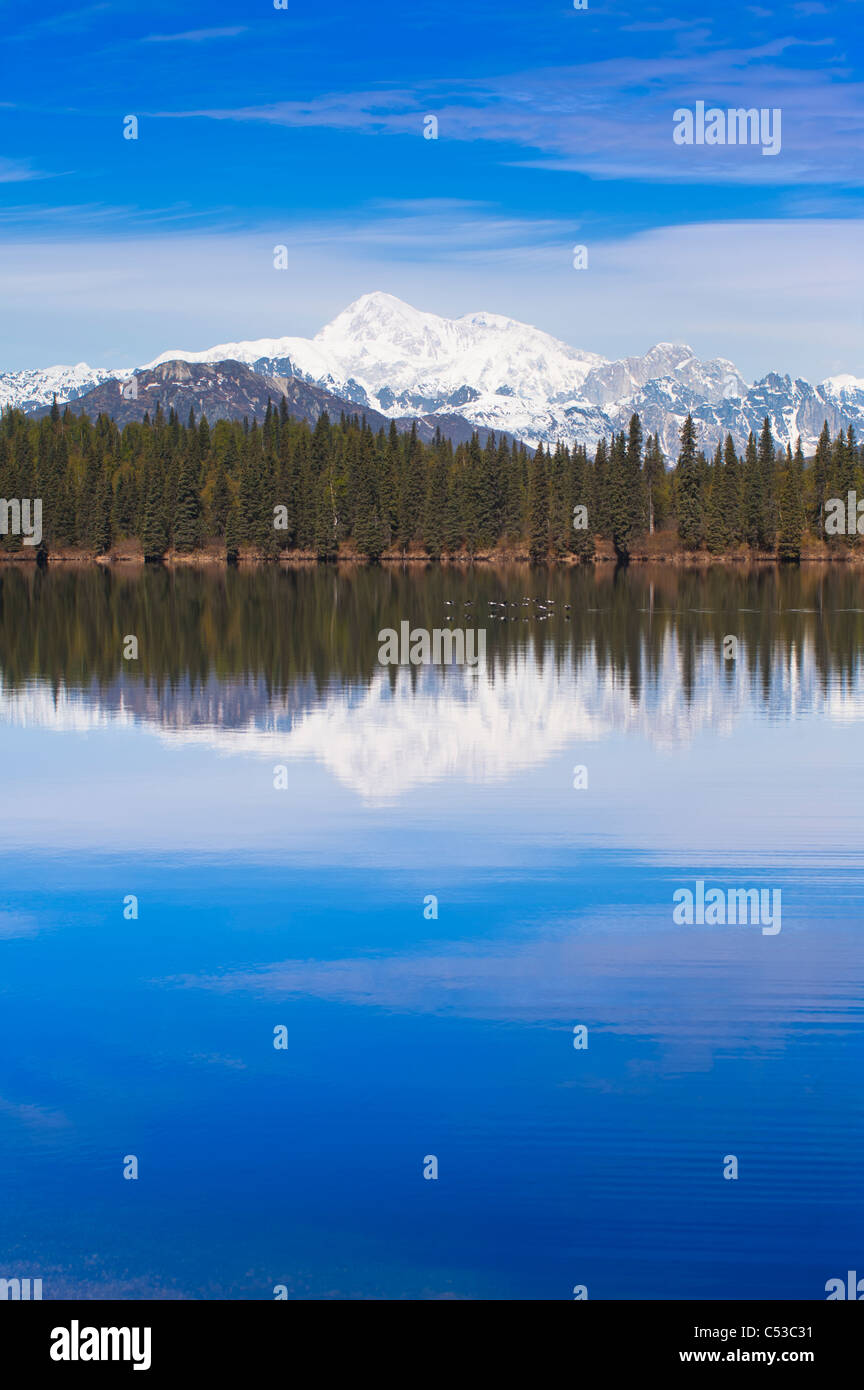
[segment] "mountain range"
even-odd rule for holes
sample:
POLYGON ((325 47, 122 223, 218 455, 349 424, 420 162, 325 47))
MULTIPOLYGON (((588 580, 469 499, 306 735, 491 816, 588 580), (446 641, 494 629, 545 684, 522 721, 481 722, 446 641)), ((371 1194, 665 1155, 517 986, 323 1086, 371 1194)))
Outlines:
POLYGON ((839 374, 816 385, 773 372, 749 385, 732 362, 722 358, 700 360, 687 344, 658 343, 643 355, 613 360, 568 345, 545 332, 503 316, 482 312, 451 319, 420 311, 384 292, 362 295, 311 339, 293 337, 224 343, 198 352, 172 348, 142 366, 111 371, 83 364, 0 373, 0 408, 11 406, 42 415, 53 399, 94 416, 104 410, 123 424, 155 409, 156 400, 186 416, 190 408, 211 418, 261 418, 269 400, 285 395, 290 415, 313 422, 322 412, 364 414, 373 427, 417 428, 421 438, 432 439, 436 428, 458 443, 473 432, 505 434, 535 448, 538 442, 595 445, 599 438, 626 427, 632 412, 639 412, 645 431, 657 432, 668 457, 677 455, 679 430, 688 412, 695 418, 703 448, 710 449, 729 432, 740 450, 768 416, 777 442, 794 447, 799 435, 805 452, 811 452, 825 420, 833 433, 851 426, 864 432, 864 379, 839 374))
MULTIPOLYGON (((73 412, 85 412, 95 419, 101 412, 110 415, 121 426, 155 412, 158 402, 166 413, 170 406, 185 420, 191 408, 196 417, 263 420, 269 402, 278 403, 284 396, 289 416, 313 425, 325 411, 334 420, 341 414, 363 415, 373 430, 389 429, 391 418, 374 409, 341 398, 296 376, 284 376, 252 368, 237 360, 218 360, 210 364, 173 358, 155 366, 109 377, 66 403, 73 412)), ((423 443, 433 440, 437 428, 456 443, 467 441, 476 430, 483 445, 491 431, 473 425, 457 415, 445 412, 431 416, 394 417, 398 430, 407 431, 414 427, 423 443)), ((52 406, 41 402, 22 407, 37 418, 48 413, 52 406)))

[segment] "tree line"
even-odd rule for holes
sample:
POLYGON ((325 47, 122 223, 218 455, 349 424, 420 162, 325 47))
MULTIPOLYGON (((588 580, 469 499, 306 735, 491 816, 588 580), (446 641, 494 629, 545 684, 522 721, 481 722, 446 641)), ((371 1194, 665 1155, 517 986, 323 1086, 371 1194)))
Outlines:
MULTIPOLYGON (((284 400, 268 407, 263 422, 187 419, 161 409, 121 428, 104 413, 94 421, 56 405, 40 421, 9 409, 0 418, 0 499, 42 498, 43 511, 41 556, 66 547, 104 555, 121 541, 138 540, 148 561, 218 543, 230 561, 244 552, 270 558, 296 550, 328 560, 346 552, 369 557, 421 551, 433 556, 527 550, 533 561, 571 557, 590 562, 598 537, 611 542, 622 563, 648 534, 675 531, 682 549, 720 554, 743 547, 795 561, 806 537, 823 538, 826 501, 856 490, 864 498, 864 452, 851 428, 832 439, 826 422, 812 458, 776 446, 769 419, 740 456, 730 435, 710 457, 701 449, 693 418, 684 421, 675 465, 668 469, 657 433, 644 437, 639 416, 590 453, 583 445, 529 448, 494 435, 455 445, 439 433, 427 445, 412 432, 372 430, 363 418, 321 416, 314 427, 291 419, 284 400)), ((835 548, 860 544, 855 530, 827 540, 835 548)), ((6 528, 0 547, 14 552, 23 542, 6 528)))

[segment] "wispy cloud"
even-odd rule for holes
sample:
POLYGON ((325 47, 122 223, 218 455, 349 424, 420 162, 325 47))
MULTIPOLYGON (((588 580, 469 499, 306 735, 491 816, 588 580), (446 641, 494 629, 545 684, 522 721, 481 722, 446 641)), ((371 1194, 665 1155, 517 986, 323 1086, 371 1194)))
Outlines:
POLYGON ((453 316, 484 309, 535 324, 562 340, 613 358, 644 351, 657 340, 688 342, 701 357, 729 357, 750 381, 778 369, 818 381, 841 370, 864 376, 860 306, 864 302, 863 223, 846 218, 772 219, 659 227, 630 236, 590 240, 590 270, 577 274, 572 270, 571 244, 586 239, 563 219, 517 219, 478 204, 451 211, 421 202, 404 210, 389 206, 346 212, 343 221, 301 220, 230 233, 155 232, 133 236, 85 236, 48 243, 27 233, 5 244, 0 269, 0 323, 16 325, 15 336, 0 342, 0 365, 12 368, 54 361, 101 360, 105 342, 115 344, 117 361, 146 362, 173 344, 199 348, 218 342, 288 334, 311 335, 349 302, 372 288, 384 289, 422 308, 453 316), (273 269, 273 246, 288 245, 288 269, 273 269))
POLYGON ((310 100, 156 113, 161 116, 324 128, 376 135, 422 134, 424 114, 437 115, 441 140, 482 141, 506 147, 508 161, 554 170, 579 172, 601 179, 648 179, 672 182, 863 185, 864 177, 860 151, 864 135, 864 84, 851 80, 834 54, 832 39, 806 41, 781 35, 755 48, 708 52, 697 45, 645 58, 621 57, 581 65, 447 83, 327 93, 310 100), (724 108, 765 107, 783 110, 781 157, 766 159, 755 145, 677 147, 672 139, 674 109, 701 101, 724 108))
MULTIPOLYGON (((143 208, 129 204, 80 203, 49 205, 12 204, 0 208, 0 226, 10 229, 38 228, 39 238, 49 241, 79 237, 100 228, 107 231, 121 226, 132 236, 142 228, 172 223, 194 228, 197 223, 218 221, 223 231, 242 224, 242 218, 230 207, 194 207, 184 202, 167 208, 158 206, 143 208)), ((33 175, 46 178, 52 175, 33 175)))
POLYGON ((407 89, 385 89, 380 91, 360 91, 328 94, 306 101, 290 101, 235 108, 205 108, 182 111, 159 111, 151 114, 163 118, 206 119, 253 123, 264 123, 292 127, 324 127, 342 131, 358 130, 370 133, 402 133, 412 130, 422 130, 422 116, 418 116, 418 95, 407 89))
POLYGON ((72 240, 70 219, 58 216, 56 241, 36 240, 28 230, 6 242, 0 268, 0 323, 17 324, 14 338, 0 347, 9 368, 60 360, 100 360, 104 342, 123 347, 118 361, 147 361, 173 344, 202 348, 216 342, 290 333, 309 336, 357 296, 377 286, 423 308, 454 316, 483 308, 534 324, 570 343, 614 358, 646 349, 657 340, 689 342, 702 357, 729 357, 749 380, 778 369, 816 381, 841 370, 864 376, 860 306, 864 301, 861 221, 810 217, 667 226, 617 238, 590 239, 590 270, 576 275, 571 266, 571 244, 586 239, 565 219, 511 217, 481 203, 452 207, 435 199, 367 207, 360 218, 349 208, 342 221, 309 219, 233 232, 156 231, 106 237, 82 227, 72 240), (273 246, 288 245, 288 269, 273 269, 273 246))
POLYGON ((34 169, 25 161, 14 160, 0 157, 0 184, 9 183, 26 182, 54 177, 52 174, 34 169))
POLYGON ((16 32, 3 36, 8 40, 16 40, 25 41, 81 32, 95 24, 104 23, 107 15, 116 7, 105 0, 101 2, 68 11, 64 14, 55 14, 47 15, 25 26, 16 32))
POLYGON ((170 34, 155 34, 147 36, 140 41, 146 43, 173 43, 177 42, 194 43, 199 43, 217 39, 235 37, 248 31, 246 26, 232 26, 226 27, 188 31, 170 34))

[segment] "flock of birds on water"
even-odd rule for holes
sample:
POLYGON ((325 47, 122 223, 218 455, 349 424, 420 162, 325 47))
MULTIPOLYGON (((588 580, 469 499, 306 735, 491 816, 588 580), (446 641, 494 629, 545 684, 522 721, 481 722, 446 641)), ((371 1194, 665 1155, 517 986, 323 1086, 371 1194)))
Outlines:
MULTIPOLYGON (((488 600, 489 608, 503 610, 498 612, 490 611, 486 617, 503 621, 544 621, 551 617, 558 616, 568 620, 571 616, 571 604, 565 604, 558 609, 555 599, 543 599, 525 597, 520 601, 511 602, 488 600), (506 610, 510 609, 531 608, 532 603, 536 608, 527 614, 518 613, 510 615, 506 610)), ((448 611, 446 615, 448 619, 456 615, 448 610, 457 607, 455 601, 449 599, 444 601, 448 611)), ((467 609, 477 607, 472 600, 464 600, 463 607, 467 609)))

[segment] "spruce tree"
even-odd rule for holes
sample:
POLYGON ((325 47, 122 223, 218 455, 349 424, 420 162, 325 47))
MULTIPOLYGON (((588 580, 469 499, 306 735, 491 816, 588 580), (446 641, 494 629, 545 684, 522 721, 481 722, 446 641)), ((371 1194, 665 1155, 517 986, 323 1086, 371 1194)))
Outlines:
POLYGON ((75 540, 75 501, 68 446, 65 434, 61 434, 57 441, 55 449, 55 468, 54 473, 56 490, 49 510, 52 541, 62 547, 71 547, 75 540))
POLYGON ((202 540, 201 529, 202 504, 198 488, 198 468, 193 458, 187 457, 184 461, 179 475, 173 529, 173 544, 179 552, 187 553, 196 549, 202 540))
POLYGON ((450 555, 460 553, 464 543, 464 533, 462 521, 461 494, 458 466, 458 459, 454 456, 447 477, 447 493, 446 506, 443 523, 444 549, 450 555))
POLYGON ((112 516, 112 530, 116 536, 129 537, 135 534, 137 493, 133 471, 125 464, 119 472, 115 489, 112 516))
POLYGON ((510 544, 515 544, 524 538, 527 524, 527 499, 523 477, 523 462, 519 446, 508 449, 502 464, 501 474, 502 482, 502 528, 505 541, 510 544))
MULTIPOLYGON (((7 439, 0 437, 0 499, 7 501, 21 498, 22 494, 18 486, 18 475, 14 464, 13 449, 7 439)), ((0 548, 9 553, 14 553, 22 547, 21 535, 8 527, 5 532, 0 532, 0 548)), ((6 526, 6 517, 2 521, 6 526)))
POLYGON ((549 545, 548 491, 548 477, 546 460, 543 445, 539 444, 529 474, 529 496, 528 500, 529 522, 529 553, 532 563, 539 563, 548 559, 549 545))
POLYGON ((730 540, 726 511, 726 500, 724 482, 724 467, 722 447, 718 441, 709 477, 707 508, 705 527, 705 539, 707 548, 712 554, 719 555, 725 551, 730 540))
POLYGON ((629 517, 629 535, 630 541, 644 533, 647 525, 647 501, 645 493, 645 482, 642 469, 643 435, 639 414, 635 413, 631 415, 624 466, 624 471, 629 517))
POLYGON ((682 545, 688 550, 698 550, 703 538, 702 501, 702 489, 695 428, 692 416, 688 414, 680 432, 680 447, 676 471, 676 496, 678 532, 682 545))
MULTIPOLYGON (((286 420, 281 427, 279 453, 279 464, 277 488, 277 501, 286 507, 288 523, 283 542, 287 547, 296 544, 298 525, 298 499, 299 485, 298 462, 293 433, 286 420)), ((369 432, 365 428, 358 442, 358 452, 362 451, 369 432)))
POLYGON ((630 461, 627 439, 623 432, 613 437, 607 476, 609 522, 609 531, 618 563, 625 564, 629 563, 631 545, 634 529, 634 505, 632 491, 632 465, 630 461))
POLYGON ((645 451, 643 468, 644 480, 643 485, 649 535, 653 535, 657 527, 662 526, 665 520, 664 497, 664 485, 666 481, 666 467, 658 436, 656 433, 648 439, 645 451))
POLYGON ((762 506, 761 501, 761 484, 759 462, 755 438, 751 430, 746 448, 744 464, 743 491, 743 527, 744 539, 751 548, 757 548, 760 537, 762 506))
MULTIPOLYGON (((841 500, 845 516, 847 512, 849 493, 856 491, 856 453, 853 434, 851 439, 843 431, 839 431, 831 446, 828 490, 831 497, 841 500)), ((854 531, 849 531, 848 526, 830 543, 835 547, 842 546, 845 550, 857 546, 857 524, 854 531)))
MULTIPOLYGON (((585 448, 580 445, 573 449, 571 459, 571 501, 570 524, 572 531, 571 550, 581 562, 586 563, 592 561, 595 551, 595 512, 593 482, 585 448), (576 508, 584 508, 587 515, 587 526, 577 525, 576 508)), ((585 518, 580 511, 578 518, 580 522, 585 518)))
POLYGON ((726 523, 728 542, 734 545, 741 542, 743 535, 742 494, 741 487, 741 468, 731 434, 726 434, 723 457, 723 481, 722 485, 723 505, 726 523))
POLYGON ((209 514, 211 534, 220 539, 224 536, 230 507, 233 499, 224 461, 221 457, 217 465, 210 501, 209 514))
POLYGON ((163 560, 168 544, 168 526, 164 503, 164 485, 159 469, 154 466, 150 476, 141 537, 141 544, 145 562, 156 562, 163 560))
POLYGON ((758 448, 759 516, 758 544, 766 550, 772 550, 775 546, 777 526, 776 480, 776 454, 774 440, 769 417, 765 417, 758 448))
POLYGON ((356 472, 357 492, 354 531, 354 540, 358 551, 373 562, 377 562, 386 549, 389 541, 389 531, 381 513, 381 503, 375 466, 376 454, 372 433, 364 426, 359 442, 356 472))
POLYGON ((458 452, 462 477, 462 513, 464 542, 469 553, 472 557, 483 543, 485 527, 484 502, 482 484, 482 455, 476 431, 466 446, 459 446, 458 452))
POLYGON ((416 421, 412 427, 405 451, 400 450, 400 467, 397 504, 398 520, 397 531, 398 543, 405 552, 417 540, 420 529, 425 487, 423 453, 417 435, 416 421))
POLYGON ((804 527, 803 478, 804 463, 799 437, 794 458, 787 450, 787 459, 781 474, 779 497, 779 519, 777 549, 779 560, 786 562, 800 562, 802 537, 804 527))
POLYGON ((444 549, 445 535, 444 523, 447 504, 447 486, 448 464, 447 456, 439 435, 434 444, 427 468, 423 515, 421 528, 424 547, 431 557, 440 557, 444 549))
POLYGON ((812 530, 824 538, 824 511, 831 465, 831 438, 827 420, 825 420, 817 444, 813 468, 813 505, 810 519, 812 530))
POLYGON ((610 533, 610 525, 609 470, 607 440, 601 436, 596 446, 593 470, 594 474, 594 490, 595 514, 594 533, 607 537, 610 533))
POLYGON ((107 469, 102 468, 94 501, 94 506, 91 524, 91 541, 96 554, 105 554, 110 550, 112 542, 112 525, 113 493, 111 481, 107 469))
POLYGON ((477 487, 479 522, 479 538, 481 546, 491 549, 497 544, 500 534, 503 506, 499 451, 494 433, 490 431, 480 457, 478 468, 477 487))
POLYGON ((314 478, 311 457, 311 442, 308 430, 303 430, 297 438, 294 453, 294 463, 297 481, 296 504, 296 544, 300 549, 307 550, 312 547, 315 527, 315 501, 314 478))
POLYGON ((268 519, 265 511, 266 503, 263 475, 264 471, 261 434, 254 421, 245 439, 241 457, 240 471, 239 502, 242 537, 245 543, 258 549, 264 543, 268 519))
POLYGON ((241 519, 238 504, 232 501, 228 511, 225 530, 225 545, 226 559, 229 564, 235 564, 239 561, 241 540, 241 519))
POLYGON ((572 552, 574 544, 572 487, 573 482, 570 452, 559 442, 551 459, 549 470, 549 529, 551 552, 554 557, 559 558, 572 552))
POLYGON ((326 471, 319 477, 317 489, 314 535, 314 545, 317 557, 323 560, 333 559, 337 554, 336 519, 333 502, 332 479, 326 471))

